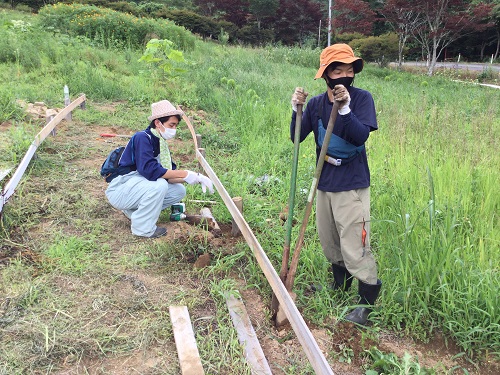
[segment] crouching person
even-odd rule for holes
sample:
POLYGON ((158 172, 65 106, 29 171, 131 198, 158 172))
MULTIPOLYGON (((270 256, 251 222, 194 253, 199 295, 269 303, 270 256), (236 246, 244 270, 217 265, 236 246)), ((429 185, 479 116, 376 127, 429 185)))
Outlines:
POLYGON ((125 216, 131 220, 131 230, 134 235, 145 237, 154 238, 166 235, 168 229, 156 225, 158 219, 162 210, 180 202, 187 193, 183 183, 194 184, 201 184, 204 192, 208 189, 213 194, 213 185, 211 180, 204 175, 187 170, 178 170, 172 160, 167 141, 175 137, 176 129, 180 122, 183 111, 176 109, 167 99, 152 104, 152 114, 148 118, 150 124, 145 130, 135 133, 127 145, 120 159, 119 166, 129 168, 130 172, 116 177, 110 182, 105 194, 111 205, 115 208, 122 211, 125 216))

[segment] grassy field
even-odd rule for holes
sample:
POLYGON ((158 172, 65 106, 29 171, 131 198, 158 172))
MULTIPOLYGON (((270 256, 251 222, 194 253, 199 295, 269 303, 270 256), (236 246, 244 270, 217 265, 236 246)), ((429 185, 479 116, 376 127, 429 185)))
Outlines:
MULTIPOLYGON (((145 127, 150 103, 165 98, 184 107, 193 118, 207 151, 207 159, 231 195, 245 198, 245 217, 276 269, 280 267, 285 230, 278 216, 287 204, 293 145, 289 142, 290 98, 296 85, 303 87, 313 96, 325 90, 323 82, 313 80, 320 51, 279 47, 254 49, 195 41, 193 46, 182 49, 186 73, 173 77, 162 67, 138 61, 145 50, 93 38, 70 36, 37 26, 37 18, 22 13, 0 11, 0 69, 0 124, 0 169, 18 164, 39 128, 37 122, 26 118, 16 99, 32 103, 42 101, 51 107, 62 107, 62 86, 68 85, 73 97, 84 92, 89 100, 87 110, 74 113, 77 129, 69 130, 66 144, 50 139, 39 149, 41 157, 32 163, 15 198, 5 206, 0 235, 3 253, 22 248, 44 257, 43 268, 15 258, 0 267, 1 331, 0 373, 12 373, 12 369, 48 371, 60 360, 76 361, 85 350, 98 353, 126 353, 132 349, 146 350, 151 343, 171 340, 164 310, 143 300, 144 295, 123 270, 134 269, 145 277, 150 266, 159 274, 167 270, 176 277, 175 269, 188 254, 217 253, 205 239, 184 238, 182 245, 151 245, 131 238, 102 240, 109 232, 109 212, 101 189, 85 190, 99 180, 97 166, 110 148, 98 142, 81 143, 98 128, 132 132, 145 127), (111 322, 106 329, 91 323, 96 316, 83 313, 87 329, 77 334, 63 327, 78 327, 69 316, 75 296, 60 294, 73 283, 81 285, 95 315, 114 300, 100 300, 91 288, 114 288, 120 283, 131 283, 136 293, 121 310, 130 313, 138 310, 143 317, 122 336, 111 322), (99 277, 111 272, 115 276, 98 286, 99 277), (38 338, 36 348, 30 348, 29 333, 38 338), (47 324, 48 316, 60 316, 56 324, 47 324), (23 363, 23 351, 30 349, 30 360, 23 363), (90 155, 92 169, 80 162, 90 155), (6 24, 6 20, 24 20, 6 24)), ((372 180, 372 241, 384 285, 368 336, 387 331, 425 342, 440 334, 458 346, 460 355, 477 364, 498 360, 500 352, 500 236, 499 232, 500 128, 500 90, 454 82, 445 77, 430 77, 367 66, 355 79, 355 85, 370 91, 374 96, 380 128, 367 142, 372 180)), ((354 291, 348 296, 330 295, 326 290, 310 296, 306 289, 311 283, 328 283, 328 266, 322 254, 311 217, 296 280, 297 304, 307 321, 320 328, 332 328, 332 317, 342 317, 354 300, 354 291)), ((210 294, 220 309, 222 292, 236 290, 233 272, 258 292, 266 306, 271 291, 249 250, 241 243, 228 253, 220 252, 207 272, 187 274, 208 283, 194 295, 177 286, 172 298, 193 307, 203 305, 210 294)), ((239 365, 237 345, 233 332, 221 332, 218 344, 210 340, 211 326, 204 327, 202 351, 206 358, 229 358, 209 373, 228 373, 239 365)), ((296 218, 300 223, 316 161, 311 137, 301 144, 297 188, 296 218)), ((222 224, 232 219, 222 203, 211 208, 222 224)), ((185 167, 196 168, 184 144, 177 146, 185 167)), ((307 365, 291 363, 283 373, 310 373, 307 365)), ((178 133, 181 143, 190 139, 185 126, 178 133)), ((197 189, 189 190, 191 199, 206 199, 197 189)), ((336 351, 335 358, 352 358, 350 352, 336 351)), ((158 287, 156 301, 161 305, 167 302, 158 287)), ((216 308, 219 330, 226 323, 216 308)), ((292 241, 297 238, 298 226, 293 229, 292 241)))

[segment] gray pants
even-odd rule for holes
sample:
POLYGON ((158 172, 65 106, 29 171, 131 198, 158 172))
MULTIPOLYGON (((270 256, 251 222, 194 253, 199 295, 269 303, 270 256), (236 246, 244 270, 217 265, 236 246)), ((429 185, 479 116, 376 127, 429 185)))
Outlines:
POLYGON ((364 283, 373 285, 377 284, 377 266, 370 247, 370 192, 369 188, 333 193, 318 190, 316 202, 316 219, 318 234, 324 254, 330 262, 345 267, 356 278, 364 283))
POLYGON ((106 191, 106 195, 111 205, 115 208, 123 211, 124 214, 131 219, 131 230, 134 235, 147 237, 153 234, 157 228, 156 223, 162 210, 182 200, 186 194, 186 190, 183 184, 169 184, 166 179, 160 178, 155 181, 150 181, 145 178, 136 171, 133 171, 125 175, 117 177, 111 181, 106 191))

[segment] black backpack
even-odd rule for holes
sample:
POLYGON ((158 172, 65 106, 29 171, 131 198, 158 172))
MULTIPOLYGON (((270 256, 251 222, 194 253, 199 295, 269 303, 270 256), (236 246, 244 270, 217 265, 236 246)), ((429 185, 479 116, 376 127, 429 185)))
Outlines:
POLYGON ((131 145, 132 157, 132 161, 135 165, 127 166, 119 166, 119 162, 124 151, 127 146, 121 146, 111 151, 103 163, 101 167, 100 173, 102 177, 104 177, 105 181, 109 183, 115 178, 120 175, 124 175, 134 170, 136 170, 134 158, 134 150, 133 135, 129 142, 131 145))

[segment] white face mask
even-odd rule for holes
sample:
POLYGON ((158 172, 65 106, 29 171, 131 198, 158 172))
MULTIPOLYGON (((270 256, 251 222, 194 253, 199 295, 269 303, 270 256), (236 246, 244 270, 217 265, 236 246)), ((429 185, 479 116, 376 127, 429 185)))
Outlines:
POLYGON ((160 131, 160 136, 161 134, 162 138, 166 140, 174 138, 176 134, 176 129, 166 128, 164 128, 164 131, 160 131))

